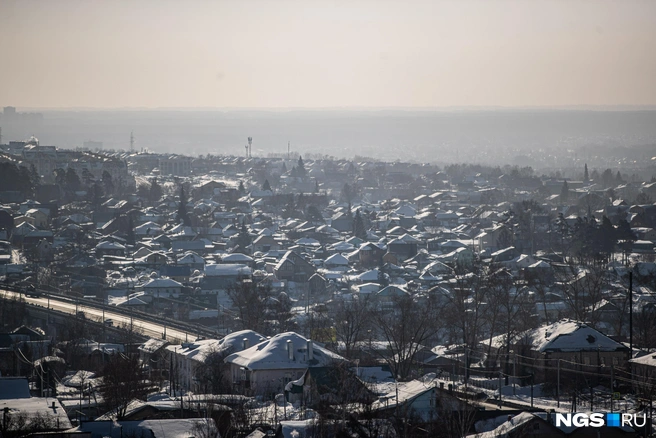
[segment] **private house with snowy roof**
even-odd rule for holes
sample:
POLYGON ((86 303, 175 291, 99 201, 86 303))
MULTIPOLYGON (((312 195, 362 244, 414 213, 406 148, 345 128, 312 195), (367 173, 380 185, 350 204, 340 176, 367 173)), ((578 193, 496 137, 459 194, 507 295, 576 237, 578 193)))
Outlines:
POLYGON ((3 431, 8 436, 22 436, 28 432, 59 432, 71 428, 72 426, 64 408, 59 400, 53 397, 31 397, 28 379, 23 377, 0 377, 0 409, 3 413, 3 431))
POLYGON ((396 255, 399 260, 405 260, 415 256, 418 251, 418 245, 420 241, 407 233, 395 239, 388 242, 388 251, 391 253, 396 255))
POLYGON ((168 353, 165 348, 170 344, 167 340, 151 338, 138 347, 139 357, 142 362, 145 364, 152 378, 154 376, 153 371, 158 372, 164 369, 168 369, 168 364, 167 360, 168 353))
POLYGON ((358 255, 360 264, 365 267, 371 267, 380 265, 382 258, 386 252, 386 248, 381 245, 374 243, 369 242, 361 245, 358 251, 358 255))
POLYGON ((215 296, 215 301, 210 300, 210 304, 218 304, 225 307, 232 307, 232 302, 229 298, 227 291, 241 281, 250 280, 252 275, 252 270, 248 266, 241 264, 209 264, 205 266, 204 276, 198 278, 197 282, 193 283, 195 286, 200 287, 201 295, 215 296))
POLYGON ((160 298, 179 297, 182 292, 183 286, 182 284, 169 278, 153 278, 145 283, 142 287, 144 292, 145 292, 151 296, 160 298))
POLYGON ((461 400, 438 387, 438 383, 427 376, 423 379, 397 383, 389 393, 383 395, 371 405, 372 411, 386 417, 393 416, 395 412, 403 412, 404 416, 418 418, 425 422, 434 420, 441 415, 458 415, 454 413, 466 410, 466 402, 461 400))
POLYGON ((122 244, 115 242, 108 241, 104 241, 96 245, 95 249, 96 257, 101 258, 106 255, 115 256, 125 256, 125 252, 126 248, 122 244))
POLYGON ((328 367, 309 367, 301 378, 289 382, 285 387, 285 393, 287 401, 301 404, 306 407, 315 407, 325 402, 330 404, 351 403, 362 403, 370 404, 375 400, 375 396, 358 376, 346 366, 330 366, 328 367))
POLYGON ((277 250, 281 249, 280 242, 276 240, 273 236, 264 234, 260 234, 252 243, 253 248, 253 252, 260 252, 265 253, 271 250, 277 250))
POLYGON ((635 379, 633 382, 634 390, 650 390, 652 384, 648 382, 653 382, 656 378, 656 353, 652 352, 647 352, 634 358, 629 361, 631 365, 635 379))
MULTIPOLYGON (((555 381, 557 368, 561 368, 561 381, 583 372, 597 381, 610 375, 611 367, 623 367, 629 359, 629 348, 583 323, 568 319, 564 319, 555 323, 528 330, 512 338, 510 344, 510 361, 520 364, 516 371, 518 375, 534 374, 536 381, 555 381)), ((492 338, 492 346, 500 365, 505 361, 507 348, 506 344, 507 336, 503 334, 492 338)))
MULTIPOLYGON (((165 350, 174 357, 172 367, 175 381, 181 388, 195 392, 207 392, 210 381, 207 377, 207 373, 221 372, 223 367, 218 368, 214 365, 220 364, 227 355, 244 350, 265 340, 264 336, 251 330, 242 330, 230 334, 219 340, 215 339, 204 339, 191 342, 186 342, 181 345, 166 345, 165 350)), ((225 367, 227 371, 223 377, 226 382, 231 382, 229 367, 225 367)))
POLYGON ((225 362, 230 364, 230 371, 234 388, 239 392, 254 394, 263 394, 282 390, 290 381, 300 379, 309 367, 329 367, 335 362, 345 362, 344 358, 337 354, 330 351, 308 339, 294 332, 282 333, 249 348, 232 354, 225 358, 225 362))
POLYGON ((274 273, 279 280, 283 280, 292 281, 305 284, 316 271, 315 267, 301 256, 294 251, 286 251, 286 253, 274 268, 274 273))

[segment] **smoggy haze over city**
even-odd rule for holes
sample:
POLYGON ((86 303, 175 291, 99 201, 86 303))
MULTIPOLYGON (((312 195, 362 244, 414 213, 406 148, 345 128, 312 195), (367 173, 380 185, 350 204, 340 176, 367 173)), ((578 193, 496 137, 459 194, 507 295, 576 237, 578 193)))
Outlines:
POLYGON ((225 1, 120 1, 90 2, 63 0, 55 2, 3 0, 0 4, 0 51, 4 68, 0 69, 0 103, 21 109, 54 108, 374 108, 471 107, 640 106, 656 104, 656 1, 408 1, 225 1))

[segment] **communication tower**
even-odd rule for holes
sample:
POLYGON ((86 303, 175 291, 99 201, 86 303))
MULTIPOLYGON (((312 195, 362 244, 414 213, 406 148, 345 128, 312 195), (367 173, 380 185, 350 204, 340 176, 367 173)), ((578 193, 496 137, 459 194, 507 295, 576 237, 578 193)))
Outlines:
POLYGON ((248 156, 251 157, 252 157, 252 137, 249 136, 248 139, 248 156))
POLYGON ((130 149, 131 153, 134 153, 134 140, 133 131, 131 131, 130 140, 130 149))

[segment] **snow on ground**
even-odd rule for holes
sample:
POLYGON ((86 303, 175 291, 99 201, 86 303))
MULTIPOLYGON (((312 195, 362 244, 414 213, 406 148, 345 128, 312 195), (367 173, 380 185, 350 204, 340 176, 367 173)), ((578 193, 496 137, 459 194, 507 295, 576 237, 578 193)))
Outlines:
POLYGON ((69 387, 74 387, 78 388, 83 385, 86 387, 90 384, 99 382, 96 378, 96 374, 94 372, 82 370, 80 370, 73 374, 65 376, 62 380, 62 384, 63 384, 69 387))
POLYGON ((315 418, 315 411, 308 409, 301 409, 299 405, 287 402, 283 402, 281 394, 276 403, 270 402, 262 402, 248 410, 248 417, 251 418, 251 423, 262 423, 273 424, 277 420, 278 422, 288 420, 299 421, 307 419, 315 418))
POLYGON ((132 421, 103 421, 85 422, 78 427, 68 430, 68 432, 90 432, 92 438, 100 438, 104 437, 119 438, 126 436, 151 436, 155 438, 186 438, 199 435, 208 437, 219 436, 211 423, 207 423, 206 419, 198 418, 196 419, 171 419, 132 421), (152 434, 144 433, 149 430, 152 434))

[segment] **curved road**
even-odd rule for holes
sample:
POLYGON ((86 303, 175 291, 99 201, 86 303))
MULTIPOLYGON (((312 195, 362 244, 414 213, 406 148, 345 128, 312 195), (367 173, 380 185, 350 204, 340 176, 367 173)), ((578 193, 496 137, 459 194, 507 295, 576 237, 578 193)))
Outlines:
POLYGON ((23 294, 11 291, 0 290, 2 294, 9 298, 18 298, 22 296, 23 300, 29 304, 36 305, 46 308, 49 304, 50 309, 74 315, 78 312, 83 312, 87 318, 103 323, 103 319, 112 319, 114 327, 129 326, 131 322, 136 330, 151 338, 163 338, 163 334, 166 333, 166 339, 170 342, 174 343, 178 342, 193 341, 198 337, 198 334, 192 332, 169 327, 164 323, 156 323, 149 321, 142 320, 137 316, 132 318, 123 314, 97 308, 82 304, 78 304, 51 297, 49 301, 47 296, 37 298, 27 297, 23 294))

